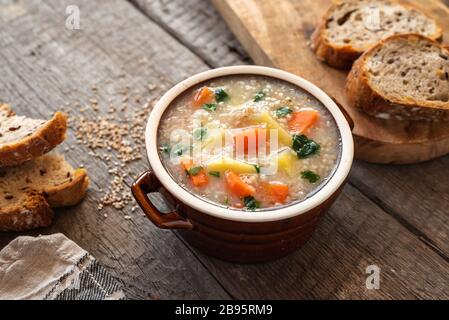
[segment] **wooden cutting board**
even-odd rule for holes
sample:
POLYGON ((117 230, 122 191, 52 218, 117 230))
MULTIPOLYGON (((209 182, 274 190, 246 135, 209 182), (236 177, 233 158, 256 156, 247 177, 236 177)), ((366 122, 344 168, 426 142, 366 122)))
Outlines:
MULTIPOLYGON (((256 64, 280 68, 298 75, 319 86, 345 108, 356 124, 353 131, 356 147, 356 158, 371 162, 400 164, 420 162, 435 158, 449 153, 449 123, 434 123, 377 119, 366 115, 348 106, 344 91, 347 72, 332 68, 317 60, 309 46, 310 37, 320 19, 330 5, 332 0, 211 0, 256 64)), ((436 19, 443 27, 445 31, 444 39, 449 41, 449 9, 440 0, 404 0, 403 2, 417 7, 436 19)))

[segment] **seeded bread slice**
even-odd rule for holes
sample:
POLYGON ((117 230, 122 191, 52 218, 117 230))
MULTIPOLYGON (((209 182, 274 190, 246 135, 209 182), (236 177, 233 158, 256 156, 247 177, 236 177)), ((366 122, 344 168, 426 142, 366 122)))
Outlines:
POLYGON ((56 113, 53 118, 47 121, 27 118, 23 116, 16 116, 8 104, 0 104, 0 167, 11 166, 20 164, 42 155, 50 151, 59 144, 64 141, 67 128, 67 119, 65 115, 60 112, 56 113))
POLYGON ((396 34, 409 33, 421 34, 435 40, 441 40, 443 35, 442 28, 432 19, 416 9, 402 5, 394 1, 388 0, 340 0, 334 2, 323 18, 312 37, 312 48, 319 59, 334 67, 344 69, 350 69, 354 61, 365 51, 374 45, 380 40, 396 34))
POLYGON ((0 231, 23 231, 35 228, 48 226, 52 222, 53 212, 51 208, 62 207, 74 205, 81 201, 85 195, 88 187, 89 181, 86 170, 82 169, 73 169, 65 160, 63 156, 55 154, 47 154, 19 166, 0 168, 0 231))
POLYGON ((416 34, 396 35, 384 40, 363 54, 354 65, 348 77, 346 85, 346 93, 349 104, 364 111, 370 115, 385 119, 395 118, 402 120, 418 120, 449 121, 449 50, 435 41, 416 34))

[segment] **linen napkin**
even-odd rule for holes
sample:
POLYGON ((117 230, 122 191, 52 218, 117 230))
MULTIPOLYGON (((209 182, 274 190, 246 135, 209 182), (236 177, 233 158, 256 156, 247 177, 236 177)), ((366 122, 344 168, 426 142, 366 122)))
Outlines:
POLYGON ((53 235, 36 237, 22 236, 15 239, 0 251, 0 299, 64 300, 108 300, 125 299, 121 284, 115 279, 86 251, 62 234, 58 233, 53 235))

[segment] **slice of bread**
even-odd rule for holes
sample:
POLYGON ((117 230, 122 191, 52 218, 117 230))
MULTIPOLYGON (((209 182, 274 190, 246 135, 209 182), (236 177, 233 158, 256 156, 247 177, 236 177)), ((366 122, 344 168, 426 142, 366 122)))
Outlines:
POLYGON ((0 104, 0 167, 11 166, 20 164, 45 154, 64 141, 67 128, 67 117, 60 112, 56 113, 53 118, 47 121, 27 118, 23 116, 16 116, 8 104, 0 104))
POLYGON ((86 193, 89 182, 85 169, 78 169, 74 170, 65 160, 63 156, 55 154, 47 154, 43 156, 18 166, 3 168, 0 169, 0 231, 24 231, 34 228, 47 226, 52 222, 53 212, 51 208, 75 205, 83 199, 86 193))
POLYGON ((343 1, 335 1, 323 18, 312 37, 312 48, 319 59, 336 68, 349 69, 353 63, 361 54, 379 41, 392 35, 406 33, 414 33, 421 34, 435 40, 441 40, 443 33, 442 28, 432 19, 416 9, 402 5, 396 2, 388 0, 347 0, 343 1))
POLYGON ((346 85, 346 93, 349 104, 364 111, 370 115, 385 119, 394 118, 404 120, 418 120, 449 121, 449 50, 437 42, 417 34, 405 34, 403 35, 395 35, 384 40, 363 54, 354 65, 348 77, 346 85))

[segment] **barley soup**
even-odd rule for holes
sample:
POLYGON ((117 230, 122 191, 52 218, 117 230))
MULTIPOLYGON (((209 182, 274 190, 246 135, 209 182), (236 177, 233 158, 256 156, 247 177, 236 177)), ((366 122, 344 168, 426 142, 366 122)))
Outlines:
POLYGON ((341 152, 340 137, 336 124, 328 110, 315 98, 300 88, 287 82, 262 76, 251 76, 228 76, 211 80, 188 90, 172 102, 163 115, 158 133, 160 156, 165 167, 174 180, 187 190, 204 199, 233 209, 254 210, 279 206, 303 200, 323 185, 331 176, 335 168, 341 152))

